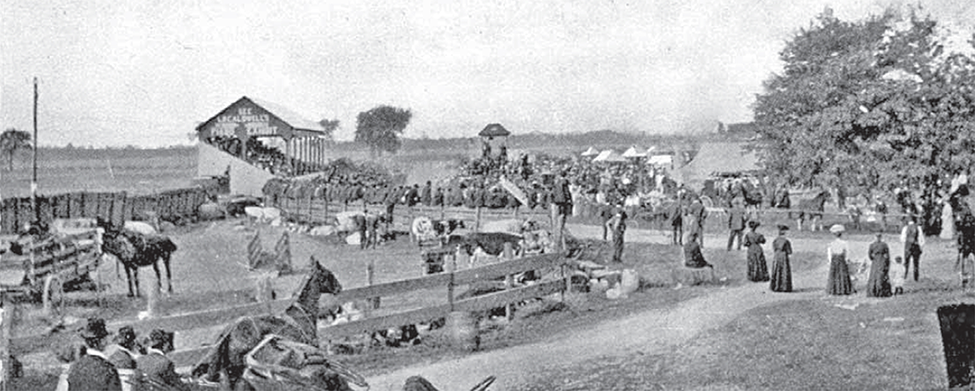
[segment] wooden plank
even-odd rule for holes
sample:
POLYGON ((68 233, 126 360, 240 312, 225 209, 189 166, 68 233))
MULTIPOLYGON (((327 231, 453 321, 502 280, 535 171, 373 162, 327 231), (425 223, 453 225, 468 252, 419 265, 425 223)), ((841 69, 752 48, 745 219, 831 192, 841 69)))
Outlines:
POLYGON ((545 254, 528 258, 522 258, 488 265, 472 269, 458 270, 455 275, 455 284, 462 285, 478 281, 497 278, 530 270, 535 270, 550 267, 556 267, 562 264, 558 254, 545 254))
POLYGON ((346 290, 339 294, 337 300, 340 302, 346 302, 377 297, 390 296, 421 289, 440 288, 445 288, 450 279, 449 274, 441 273, 412 279, 403 280, 357 288, 346 290))
MULTIPOLYGON (((450 311, 450 304, 443 304, 379 317, 362 319, 357 321, 322 327, 319 327, 319 337, 324 340, 334 338, 374 332, 404 325, 426 322, 446 316, 450 311)), ((565 280, 556 280, 523 287, 512 289, 458 301, 454 303, 455 311, 483 311, 503 306, 507 304, 521 301, 531 298, 537 298, 560 292, 565 288, 565 280)))
POLYGON ((455 302, 455 310, 468 311, 483 311, 504 306, 507 304, 522 301, 531 298, 537 298, 560 292, 565 288, 565 281, 561 279, 557 280, 544 282, 513 289, 496 292, 455 302))
POLYGON ((422 308, 380 317, 368 318, 341 324, 319 327, 318 331, 320 339, 325 340, 333 338, 369 333, 376 331, 404 325, 427 322, 444 317, 450 312, 450 308, 449 303, 437 306, 422 308))

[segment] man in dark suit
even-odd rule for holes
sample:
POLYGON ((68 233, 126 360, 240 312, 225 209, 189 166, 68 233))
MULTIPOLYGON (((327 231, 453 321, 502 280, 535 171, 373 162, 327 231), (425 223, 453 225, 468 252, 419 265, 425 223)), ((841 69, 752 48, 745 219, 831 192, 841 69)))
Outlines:
POLYGON ((137 355, 136 351, 136 334, 131 325, 120 328, 115 338, 115 343, 106 350, 109 362, 113 364, 118 369, 136 369, 136 363, 135 359, 137 355))
POLYGON ((169 352, 173 350, 173 333, 158 329, 154 329, 150 334, 149 345, 146 355, 140 357, 137 361, 137 369, 148 380, 155 383, 163 384, 174 390, 187 390, 188 388, 180 379, 179 375, 176 373, 174 363, 165 355, 169 352))
POLYGON ((742 206, 740 199, 736 199, 733 204, 729 212, 729 219, 728 221, 730 233, 727 245, 727 251, 731 250, 736 238, 737 238, 737 250, 741 250, 743 234, 747 218, 745 209, 742 206))
POLYGON ((70 367, 67 379, 69 391, 121 391, 121 384, 118 371, 107 359, 102 351, 106 347, 108 334, 104 320, 100 318, 90 318, 80 334, 86 345, 85 353, 70 367))
POLYGON ((694 197, 692 202, 687 211, 688 215, 692 217, 697 226, 690 228, 698 233, 697 239, 703 248, 704 225, 704 221, 708 214, 706 209, 701 201, 699 197, 694 197))
POLYGON ((423 188, 421 189, 420 196, 420 202, 425 206, 430 206, 433 204, 432 199, 433 195, 432 194, 432 186, 431 181, 427 181, 423 188))

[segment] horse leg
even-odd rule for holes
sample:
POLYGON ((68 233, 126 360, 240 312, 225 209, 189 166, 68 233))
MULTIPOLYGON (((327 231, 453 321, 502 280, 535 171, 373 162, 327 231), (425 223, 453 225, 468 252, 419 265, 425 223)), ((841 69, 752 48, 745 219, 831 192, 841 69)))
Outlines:
POLYGON ((127 280, 129 292, 127 297, 134 297, 135 295, 133 292, 133 284, 132 273, 129 266, 127 264, 123 264, 124 269, 126 273, 127 280))
POLYGON ((156 262, 152 263, 152 267, 156 275, 157 279, 157 291, 162 291, 161 276, 160 271, 158 265, 159 261, 157 260, 156 262))
POLYGON ((171 259, 168 253, 163 259, 164 265, 166 270, 167 278, 168 291, 170 294, 173 292, 172 285, 171 274, 170 261, 171 259))
POLYGON ((133 267, 131 268, 132 272, 132 279, 134 280, 135 290, 135 297, 141 297, 140 289, 139 286, 138 267, 133 267))

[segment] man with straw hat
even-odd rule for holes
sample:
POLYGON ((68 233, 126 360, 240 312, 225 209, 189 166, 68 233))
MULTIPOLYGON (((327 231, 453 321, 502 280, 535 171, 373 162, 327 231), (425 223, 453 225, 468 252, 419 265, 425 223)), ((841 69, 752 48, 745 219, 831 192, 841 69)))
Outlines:
POLYGON ((67 379, 69 391, 122 391, 118 370, 107 359, 103 351, 107 343, 107 338, 110 334, 106 328, 105 321, 100 318, 89 318, 85 327, 80 334, 86 345, 86 351, 70 368, 67 379))

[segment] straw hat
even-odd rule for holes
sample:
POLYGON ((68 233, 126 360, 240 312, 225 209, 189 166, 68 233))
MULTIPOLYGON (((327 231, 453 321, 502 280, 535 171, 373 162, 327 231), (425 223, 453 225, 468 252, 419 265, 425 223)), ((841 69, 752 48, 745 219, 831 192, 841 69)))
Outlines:
POLYGON ((830 228, 830 232, 835 234, 837 233, 841 233, 845 231, 845 227, 843 225, 839 224, 835 224, 830 228))

